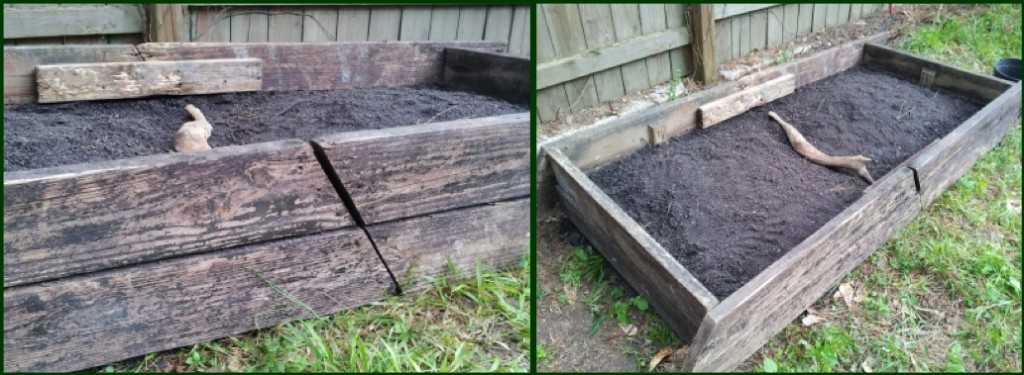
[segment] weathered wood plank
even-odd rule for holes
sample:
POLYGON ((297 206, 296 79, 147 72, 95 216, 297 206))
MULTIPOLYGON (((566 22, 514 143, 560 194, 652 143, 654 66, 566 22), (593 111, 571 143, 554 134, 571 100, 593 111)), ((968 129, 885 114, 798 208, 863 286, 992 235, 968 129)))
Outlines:
POLYGON ((133 45, 140 44, 145 42, 143 34, 115 34, 113 35, 107 35, 106 37, 108 44, 124 44, 133 45))
POLYGON ((800 4, 787 4, 784 6, 782 28, 782 38, 781 43, 787 43, 794 40, 796 38, 799 19, 800 4))
POLYGON ((509 6, 497 6, 493 5, 488 7, 487 14, 487 21, 485 25, 484 40, 493 41, 501 41, 508 42, 511 34, 512 21, 513 15, 513 8, 509 6))
POLYGON ((230 15, 224 7, 200 7, 194 9, 191 14, 193 20, 192 24, 191 41, 200 42, 226 42, 230 41, 230 19, 227 17, 230 15))
POLYGON ((1003 93, 1010 86, 1010 82, 985 75, 981 75, 956 67, 929 59, 913 55, 891 48, 876 44, 869 44, 864 47, 864 63, 869 66, 875 67, 914 81, 920 80, 922 69, 928 69, 936 72, 931 86, 958 94, 970 99, 986 102, 994 99, 1003 93))
POLYGON ((808 34, 812 31, 813 25, 814 4, 799 4, 799 10, 797 22, 797 36, 802 36, 808 34))
POLYGON ((714 17, 716 20, 720 19, 724 19, 744 14, 771 7, 777 4, 715 4, 714 9, 714 17))
POLYGON ((385 43, 291 43, 284 44, 266 43, 233 44, 229 43, 146 43, 138 46, 139 51, 148 61, 157 61, 253 57, 263 59, 262 91, 326 90, 359 87, 388 86, 404 86, 440 82, 443 72, 443 49, 449 47, 465 48, 496 52, 505 49, 504 43, 490 42, 391 42, 385 43))
POLYGON ((432 11, 431 24, 429 40, 436 41, 447 41, 456 40, 459 21, 459 8, 451 6, 435 6, 432 11))
POLYGON ((585 175, 575 167, 567 157, 557 150, 545 150, 558 183, 558 192, 572 221, 628 283, 650 302, 653 307, 680 336, 685 341, 694 335, 706 313, 718 303, 717 299, 665 249, 585 175))
MULTIPOLYGON (((636 60, 638 56, 648 56, 658 54, 690 43, 689 34, 682 30, 670 30, 646 35, 623 42, 618 42, 600 50, 600 52, 587 52, 583 54, 539 64, 537 68, 537 87, 540 89, 615 67, 636 60)), ((661 77, 657 73, 653 77, 661 77)))
POLYGON ((516 6, 514 9, 512 26, 508 43, 508 48, 507 52, 519 55, 525 57, 529 57, 531 53, 532 32, 533 28, 531 19, 532 7, 528 6, 516 6))
MULTIPOLYGON (((567 99, 565 84, 561 84, 546 88, 537 90, 536 99, 536 112, 540 121, 550 121, 556 119, 560 110, 568 110, 571 103, 567 99)), ((546 16, 538 9, 537 28, 536 34, 537 44, 537 50, 536 54, 538 62, 544 62, 553 60, 557 56, 554 50, 548 30, 546 16)))
POLYGON ((231 42, 236 43, 243 43, 266 42, 269 40, 269 18, 267 8, 239 7, 234 7, 231 11, 231 42))
POLYGON ((784 42, 783 32, 785 21, 785 6, 778 6, 767 9, 767 24, 766 47, 774 47, 784 42))
POLYGON ((699 107, 700 127, 706 129, 751 109, 795 92, 796 83, 795 76, 791 74, 787 74, 766 82, 729 95, 699 107))
POLYGON ((4 39, 81 35, 143 33, 145 26, 141 5, 93 5, 85 4, 73 5, 63 4, 29 8, 4 8, 4 39))
POLYGON ((913 157, 909 165, 915 172, 924 205, 929 205, 951 185, 970 169, 979 158, 1001 141, 1008 131, 1018 122, 1021 109, 1021 83, 1016 83, 1010 87, 1001 95, 944 137, 928 146, 913 157))
POLYGON ((161 95, 188 95, 235 92, 259 91, 261 87, 261 60, 254 58, 241 59, 223 59, 176 61, 161 61, 41 65, 37 67, 37 89, 39 93, 38 102, 45 103, 133 98, 161 95))
POLYGON ((530 84, 531 71, 533 66, 529 59, 505 54, 453 48, 445 49, 443 85, 460 91, 470 91, 500 98, 510 101, 524 104, 529 102, 531 89, 530 84))
POLYGON ((63 279, 51 283, 4 289, 4 371, 68 371, 86 369, 119 360, 275 325, 287 321, 327 314, 380 300, 392 286, 391 280, 364 233, 356 227, 314 235, 275 241, 63 279))
POLYGON ((460 9, 457 35, 455 40, 483 40, 484 36, 484 32, 487 15, 487 6, 478 6, 462 5, 460 9))
POLYGON ((369 41, 370 7, 344 7, 339 10, 337 37, 337 41, 341 42, 348 41, 369 41))
POLYGON ((399 280, 403 293, 422 289, 429 286, 428 280, 445 275, 450 276, 449 261, 456 266, 456 271, 471 273, 478 264, 494 269, 503 269, 516 264, 529 250, 530 226, 529 198, 476 206, 369 226, 367 229, 377 245, 383 258, 399 280))
POLYGON ((303 9, 305 16, 302 22, 302 29, 301 38, 303 42, 333 42, 338 40, 336 34, 338 26, 338 9, 331 7, 311 7, 303 9))
MULTIPOLYGON (((676 75, 683 76, 690 76, 693 72, 693 64, 692 41, 690 45, 668 51, 670 60, 672 76, 674 80, 676 75)), ((688 21, 686 11, 687 5, 676 3, 665 3, 666 27, 669 29, 684 29, 693 32, 686 22, 688 21)))
POLYGON ((369 14, 369 21, 368 41, 391 41, 398 40, 401 22, 401 8, 396 6, 375 6, 370 9, 369 14))
POLYGON ((128 45, 86 45, 60 46, 30 46, 4 47, 4 104, 11 104, 27 103, 35 101, 37 96, 36 81, 36 66, 43 65, 74 63, 92 63, 141 61, 142 59, 134 46, 128 45))
POLYGON ((811 27, 811 32, 817 32, 827 27, 827 18, 828 10, 831 4, 814 4, 813 9, 813 13, 811 27))
POLYGON ((350 132, 319 137, 313 141, 328 158, 366 224, 371 224, 529 195, 530 118, 528 113, 507 115, 368 131, 350 132))
POLYGON ((763 50, 767 47, 768 27, 768 10, 762 10, 750 13, 750 32, 749 36, 750 40, 750 50, 763 50))
MULTIPOLYGON (((552 44, 557 57, 562 58, 570 58, 587 54, 581 19, 578 8, 578 4, 543 4, 538 8, 544 10, 548 19, 547 23, 552 44)), ((599 103, 597 95, 592 83, 588 84, 591 79, 588 74, 608 68, 604 67, 584 74, 570 75, 554 82, 566 82, 565 87, 566 95, 569 102, 576 104, 574 109, 587 108, 599 103)), ((548 87, 539 80, 552 76, 552 72, 541 73, 541 67, 538 65, 537 76, 537 88, 548 87)), ((581 63, 589 60, 584 58, 581 63)), ((550 66, 555 66, 553 61, 550 66)))
MULTIPOLYGON (((646 58, 648 69, 648 79, 651 84, 658 84, 669 81, 672 77, 671 64, 667 51, 680 46, 671 46, 662 52, 649 55, 639 55, 634 52, 633 57, 642 56, 649 56, 646 58)), ((641 20, 641 30, 645 36, 661 32, 667 29, 664 4, 639 4, 641 20)), ((689 44, 690 36, 688 30, 674 30, 684 35, 685 42, 682 45, 689 44)))
MULTIPOLYGON (((725 20, 715 21, 715 30, 714 34, 715 40, 715 58, 717 62, 723 62, 731 59, 732 55, 732 21, 727 19, 725 20)), ((714 73, 717 79, 717 69, 714 73)))
POLYGON ((918 214, 922 206, 914 185, 913 175, 909 169, 903 168, 892 172, 868 188, 863 196, 737 291, 709 311, 694 339, 684 363, 684 371, 698 371, 702 372, 731 371, 777 333, 790 323, 918 214))
MULTIPOLYGON (((578 4, 583 27, 586 47, 590 50, 603 50, 608 46, 616 43, 614 30, 608 30, 607 24, 612 19, 611 8, 608 4, 578 4)), ((593 77, 594 87, 598 95, 598 101, 605 102, 616 99, 625 95, 622 73, 619 67, 615 66, 602 71, 594 72, 593 77)))
MULTIPOLYGON (((641 36, 639 6, 636 4, 611 4, 611 19, 615 35, 617 41, 627 41, 641 36)), ((637 61, 628 62, 620 66, 624 89, 628 93, 636 92, 650 87, 646 64, 645 60, 635 60, 637 61)))
MULTIPOLYGON (((291 42, 303 42, 303 24, 305 21, 302 8, 298 7, 274 7, 269 18, 269 42, 280 42, 284 43, 291 42)), ((218 39, 217 42, 224 42, 228 39, 218 39)))
POLYGON ((717 40, 718 36, 714 33, 720 30, 715 25, 713 18, 710 14, 712 5, 706 4, 700 4, 696 5, 691 5, 694 35, 693 38, 693 49, 695 68, 695 78, 706 84, 714 84, 717 80, 717 61, 721 60, 717 50, 719 47, 717 40))
POLYGON ((838 17, 837 24, 843 24, 851 21, 851 4, 837 4, 838 8, 838 17))
POLYGON ((241 146, 228 146, 201 153, 156 155, 119 160, 4 173, 4 287, 57 278, 175 256, 345 227, 353 223, 317 161, 310 146, 298 139, 241 146))
POLYGON ((402 13, 402 19, 399 40, 408 41, 417 41, 428 40, 431 23, 431 15, 432 11, 431 7, 423 6, 416 6, 414 7, 404 7, 402 13))
POLYGON ((190 18, 187 14, 187 6, 180 4, 150 4, 148 10, 148 31, 151 41, 156 42, 183 42, 188 40, 189 36, 189 31, 188 26, 185 21, 190 18))

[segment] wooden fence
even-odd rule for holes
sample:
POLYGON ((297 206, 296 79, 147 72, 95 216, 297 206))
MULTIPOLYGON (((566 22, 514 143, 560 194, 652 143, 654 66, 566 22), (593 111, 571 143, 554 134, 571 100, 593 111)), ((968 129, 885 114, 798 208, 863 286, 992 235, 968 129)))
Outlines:
POLYGON ((508 43, 510 53, 522 56, 530 55, 530 5, 399 6, 313 5, 243 5, 239 6, 185 5, 20 5, 4 5, 4 45, 46 44, 111 44, 126 43, 135 44, 147 41, 246 42, 406 41, 488 40, 508 43))
MULTIPOLYGON (((537 8, 537 115, 540 121, 551 121, 562 113, 592 106, 671 80, 674 75, 690 76, 695 68, 691 30, 692 6, 676 4, 541 4, 537 8)), ((752 51, 791 41, 798 37, 820 29, 856 20, 880 8, 883 4, 714 4, 713 8, 715 58, 720 62, 744 56, 752 51)))

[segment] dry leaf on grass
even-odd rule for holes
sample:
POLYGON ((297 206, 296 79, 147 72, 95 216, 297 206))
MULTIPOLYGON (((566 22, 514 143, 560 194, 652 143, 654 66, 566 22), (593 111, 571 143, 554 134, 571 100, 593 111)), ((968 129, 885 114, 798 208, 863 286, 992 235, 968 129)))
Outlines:
POLYGON ((820 323, 823 319, 819 316, 808 313, 802 319, 802 324, 805 326, 811 326, 815 324, 820 323))
POLYGON ((622 331, 624 336, 632 336, 636 335, 637 331, 637 327, 635 325, 631 324, 626 324, 618 323, 619 327, 622 331))
POLYGON ((865 361, 863 364, 862 362, 862 367, 865 373, 872 373, 873 371, 873 370, 865 361))
POLYGON ((648 371, 653 371, 655 367, 671 354, 673 353, 673 349, 670 347, 665 347, 655 354, 650 361, 648 371))
MULTIPOLYGON (((860 301, 855 301, 856 294, 853 286, 849 283, 842 283, 832 298, 842 298, 848 308, 852 308, 855 304, 855 303, 860 301)), ((861 300, 864 298, 861 296, 861 300)))

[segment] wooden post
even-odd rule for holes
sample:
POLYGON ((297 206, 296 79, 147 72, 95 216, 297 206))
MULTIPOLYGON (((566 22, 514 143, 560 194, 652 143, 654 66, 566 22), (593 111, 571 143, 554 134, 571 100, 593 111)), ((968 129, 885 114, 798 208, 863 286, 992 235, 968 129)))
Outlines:
POLYGON ((692 12, 691 17, 691 29, 693 34, 692 41, 692 48, 694 55, 693 60, 696 66, 695 73, 696 79, 702 82, 706 85, 710 85, 715 83, 717 76, 717 66, 715 58, 714 41, 714 25, 713 4, 693 4, 690 8, 692 12))
POLYGON ((152 42, 188 42, 188 31, 186 21, 186 5, 180 4, 152 4, 149 8, 148 20, 149 24, 147 41, 152 42))

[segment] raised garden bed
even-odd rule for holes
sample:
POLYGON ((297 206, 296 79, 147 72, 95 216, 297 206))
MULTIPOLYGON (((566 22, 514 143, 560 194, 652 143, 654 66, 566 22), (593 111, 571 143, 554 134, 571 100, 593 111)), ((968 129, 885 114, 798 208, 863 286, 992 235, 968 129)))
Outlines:
POLYGON ((502 43, 457 42, 451 43, 193 44, 145 44, 134 47, 9 47, 5 49, 5 97, 5 168, 4 205, 5 371, 74 370, 369 303, 448 269, 448 256, 465 268, 480 262, 502 268, 522 256, 528 243, 529 115, 520 87, 507 86, 529 77, 528 60, 490 52, 505 50, 502 43), (186 154, 170 153, 176 128, 189 119, 182 108, 186 102, 199 106, 214 125, 211 151, 186 154), (195 68, 241 58, 249 68, 255 58, 262 74, 247 73, 243 80, 224 76, 224 84, 206 85, 212 73, 195 68), (39 71, 71 72, 60 81, 48 76, 37 95, 71 100, 66 104, 32 104, 34 83, 20 77, 40 64, 107 63, 48 67, 39 71), (258 79, 258 92, 75 103, 109 96, 170 95, 231 91, 225 84, 258 79), (98 87, 67 83, 83 71, 119 77, 98 87), (445 65, 445 54, 457 55, 458 65, 445 65), (475 91, 502 98, 494 99, 451 89, 475 91), (486 69, 495 64, 509 69, 486 69))
POLYGON ((633 287, 650 300, 655 309, 690 346, 684 368, 691 371, 731 370, 788 324, 909 221, 1001 138, 1019 117, 1020 85, 972 73, 873 44, 885 37, 880 35, 841 46, 707 91, 690 98, 594 128, 543 148, 561 200, 573 222, 633 287), (811 164, 792 151, 780 127, 765 114, 772 109, 800 129, 819 149, 834 155, 864 154, 876 159, 868 167, 877 180, 869 186, 855 174, 811 164), (791 73, 796 92, 699 131, 701 107, 732 100, 746 106, 770 95, 758 91, 763 83, 784 79, 791 73), (915 83, 898 82, 896 76, 915 83))

